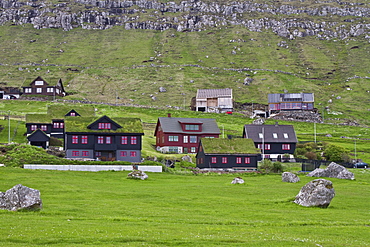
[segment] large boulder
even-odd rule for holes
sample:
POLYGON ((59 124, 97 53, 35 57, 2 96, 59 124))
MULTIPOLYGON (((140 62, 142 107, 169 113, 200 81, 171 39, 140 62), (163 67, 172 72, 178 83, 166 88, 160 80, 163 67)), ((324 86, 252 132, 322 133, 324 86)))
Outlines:
POLYGON ((20 184, 13 187, 5 192, 0 192, 0 209, 15 211, 22 209, 29 210, 38 210, 42 209, 42 201, 40 197, 40 191, 35 189, 29 188, 20 184))
POLYGON ((346 169, 346 168, 340 165, 335 163, 336 162, 331 162, 326 169, 322 169, 318 168, 308 174, 307 175, 307 176, 314 177, 326 177, 343 179, 347 179, 354 180, 354 174, 346 169))
POLYGON ((127 178, 138 179, 144 180, 148 179, 148 175, 142 171, 138 170, 136 170, 132 171, 131 173, 129 173, 127 178))
POLYGON ((316 207, 327 208, 335 195, 335 193, 332 182, 328 180, 324 179, 317 179, 312 181, 311 181, 301 188, 300 192, 299 192, 294 201, 294 203, 307 207, 316 207))
POLYGON ((299 177, 297 175, 290 172, 284 172, 282 175, 282 180, 283 182, 296 183, 300 181, 299 177))

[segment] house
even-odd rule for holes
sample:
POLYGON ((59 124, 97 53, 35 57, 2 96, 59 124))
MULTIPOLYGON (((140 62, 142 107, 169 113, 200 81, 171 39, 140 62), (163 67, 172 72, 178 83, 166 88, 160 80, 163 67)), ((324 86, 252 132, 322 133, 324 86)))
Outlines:
POLYGON ((243 135, 244 138, 251 138, 253 141, 256 147, 260 149, 264 158, 281 161, 284 157, 288 156, 291 160, 294 156, 293 155, 298 141, 296 135, 293 125, 280 125, 279 126, 277 122, 275 125, 256 125, 252 124, 244 126, 243 135))
POLYGON ((19 88, 15 87, 0 87, 0 99, 17 99, 19 98, 21 94, 21 90, 19 88))
POLYGON ((64 118, 70 116, 95 116, 95 108, 88 106, 84 106, 72 105, 66 106, 58 104, 59 105, 52 105, 48 106, 46 114, 26 114, 26 132, 28 143, 31 145, 39 146, 45 148, 45 149, 49 147, 50 139, 52 137, 62 139, 64 138, 64 118))
POLYGON ((269 111, 272 112, 282 111, 297 110, 313 110, 314 108, 314 94, 312 93, 285 93, 283 94, 268 94, 268 99, 269 111))
POLYGON ((232 169, 257 170, 257 162, 261 160, 261 151, 255 147, 253 140, 244 138, 224 139, 219 138, 217 139, 202 138, 200 142, 198 151, 196 157, 197 167, 204 169, 204 168, 211 169, 232 169))
POLYGON ((45 96, 50 96, 55 97, 57 96, 62 97, 66 95, 61 79, 52 79, 53 83, 50 82, 50 83, 43 79, 43 78, 39 76, 30 83, 29 82, 25 82, 22 87, 23 89, 23 95, 28 96, 26 95, 45 96))
POLYGON ((221 112, 219 113, 232 112, 233 110, 233 102, 232 89, 227 88, 225 89, 199 89, 197 90, 196 101, 196 105, 195 109, 196 111, 207 112, 221 112))
POLYGON ((101 117, 66 117, 64 121, 65 125, 65 132, 64 145, 66 153, 66 158, 98 159, 104 161, 118 161, 141 162, 142 136, 144 135, 141 120, 137 118, 122 118, 120 117, 110 118, 106 115, 101 117))
POLYGON ((196 153, 198 148, 200 138, 218 138, 220 134, 220 131, 215 120, 216 119, 204 118, 173 118, 169 113, 168 117, 159 117, 157 123, 155 130, 154 136, 156 137, 156 146, 157 150, 166 153, 168 152, 173 153, 196 153))

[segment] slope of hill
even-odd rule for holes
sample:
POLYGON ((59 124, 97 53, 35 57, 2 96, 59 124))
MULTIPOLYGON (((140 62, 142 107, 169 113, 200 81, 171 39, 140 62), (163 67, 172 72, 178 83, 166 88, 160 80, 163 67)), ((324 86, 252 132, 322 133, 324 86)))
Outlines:
POLYGON ((67 98, 82 100, 187 108, 197 88, 233 88, 236 102, 250 102, 267 104, 267 93, 292 92, 315 92, 316 106, 325 116, 327 121, 338 122, 355 120, 362 124, 369 125, 370 64, 369 53, 369 4, 364 1, 349 1, 345 2, 331 1, 291 1, 287 2, 259 1, 170 1, 80 1, 37 1, 30 2, 12 1, 0 1, 2 8, 0 33, 1 49, 0 82, 9 86, 20 86, 26 81, 30 81, 40 75, 46 79, 62 78, 67 91, 71 93, 67 98), (254 79, 248 86, 244 82, 246 78, 254 79), (167 92, 159 92, 159 87, 164 87, 167 92))

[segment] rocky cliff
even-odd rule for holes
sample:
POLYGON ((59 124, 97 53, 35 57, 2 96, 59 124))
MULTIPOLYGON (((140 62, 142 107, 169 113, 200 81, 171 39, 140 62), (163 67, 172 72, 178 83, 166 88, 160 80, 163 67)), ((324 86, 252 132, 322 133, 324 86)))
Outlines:
POLYGON ((350 2, 310 0, 262 1, 200 1, 196 0, 164 2, 142 0, 134 1, 105 1, 87 0, 65 1, 37 1, 0 0, 1 15, 0 20, 0 25, 9 24, 19 25, 30 23, 37 29, 46 28, 61 28, 66 31, 79 27, 86 29, 107 29, 117 25, 123 26, 127 29, 143 29, 160 30, 175 29, 179 31, 202 31, 213 28, 224 28, 234 25, 242 26, 251 31, 260 32, 269 30, 282 37, 293 39, 297 37, 314 36, 320 39, 347 39, 360 36, 370 39, 370 6, 365 0, 356 3, 350 2))

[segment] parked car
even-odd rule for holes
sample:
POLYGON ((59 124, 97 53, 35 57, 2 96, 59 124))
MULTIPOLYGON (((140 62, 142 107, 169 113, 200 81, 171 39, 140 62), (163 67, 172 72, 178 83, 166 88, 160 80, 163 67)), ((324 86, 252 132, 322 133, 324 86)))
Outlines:
POLYGON ((357 164, 356 162, 353 166, 353 168, 367 168, 369 165, 367 163, 363 162, 358 162, 357 164))

